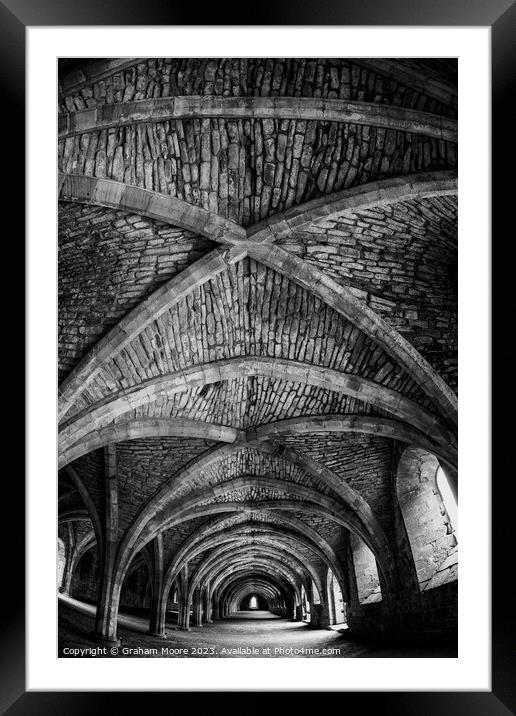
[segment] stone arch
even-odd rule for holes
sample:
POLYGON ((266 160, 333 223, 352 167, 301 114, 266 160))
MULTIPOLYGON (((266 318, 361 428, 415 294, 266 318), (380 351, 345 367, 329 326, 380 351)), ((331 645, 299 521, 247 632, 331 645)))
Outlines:
MULTIPOLYGON (((244 538, 233 541, 228 545, 221 546, 213 551, 206 560, 199 565, 189 585, 189 596, 191 597, 195 589, 199 584, 201 580, 209 580, 217 568, 229 564, 236 564, 241 560, 246 560, 247 555, 253 555, 253 565, 256 548, 244 538), (235 546, 239 546, 238 556, 233 559, 232 552, 235 546), (230 553, 230 560, 226 559, 230 553)), ((312 580, 317 580, 320 584, 320 579, 315 570, 308 564, 304 564, 301 558, 293 548, 290 555, 286 547, 270 546, 265 547, 262 545, 259 551, 260 557, 265 556, 271 559, 271 565, 278 560, 284 564, 289 564, 301 579, 304 573, 309 574, 312 580)))
MULTIPOLYGON (((349 528, 357 531, 362 534, 367 541, 374 545, 378 542, 378 535, 373 534, 369 535, 367 529, 352 509, 331 496, 327 496, 309 487, 278 479, 252 475, 243 475, 215 485, 198 489, 170 503, 167 507, 156 514, 147 531, 143 533, 146 543, 160 531, 163 527, 189 515, 198 507, 216 508, 225 504, 236 504, 232 503, 217 502, 217 498, 222 497, 229 493, 251 487, 260 487, 266 490, 289 494, 289 498, 274 500, 274 504, 279 504, 294 497, 295 501, 325 509, 338 520, 343 520, 349 528)), ((249 509, 249 502, 244 502, 242 507, 249 509)))
MULTIPOLYGON (((355 297, 348 287, 335 281, 311 265, 277 246, 249 241, 246 230, 234 223, 171 197, 110 180, 78 175, 61 175, 61 196, 68 199, 90 202, 106 206, 136 211, 150 217, 192 230, 216 241, 235 243, 244 251, 235 261, 247 254, 304 287, 340 313, 376 342, 414 378, 440 409, 444 417, 455 427, 457 422, 457 398, 446 383, 410 343, 369 307, 355 297)), ((426 194, 419 188, 420 174, 393 180, 399 186, 400 181, 412 188, 405 193, 416 192, 417 196, 456 191, 456 179, 450 171, 433 175, 427 183, 426 194)), ((80 384, 88 380, 91 367, 98 369, 99 363, 94 351, 88 354, 78 370, 74 371, 62 389, 60 416, 71 407, 70 397, 80 391, 80 384)), ((120 338, 120 329, 116 327, 105 338, 102 348, 111 352, 120 338)), ((310 209, 311 220, 329 215, 326 196, 323 203, 310 209)), ((142 315, 137 306, 130 314, 133 328, 149 318, 148 310, 142 315)), ((383 184, 379 190, 377 186, 370 194, 376 194, 376 202, 381 204, 388 192, 383 184)), ((296 207, 297 211, 302 213, 303 207, 296 207)))
POLYGON ((373 207, 377 207, 417 198, 457 193, 457 182, 456 173, 446 170, 437 172, 424 172, 370 182, 317 198, 291 208, 284 212, 272 216, 248 228, 248 237, 259 243, 272 243, 321 220, 327 220, 348 211, 354 212, 373 207))
POLYGON ((316 433, 361 433, 385 437, 416 445, 434 452, 440 456, 444 462, 456 467, 457 463, 457 450, 452 447, 445 449, 409 423, 398 420, 369 415, 356 414, 336 415, 329 414, 321 416, 301 416, 297 418, 287 419, 262 425, 247 431, 247 440, 266 440, 286 436, 316 433))
MULTIPOLYGON (((247 609, 251 611, 259 609, 260 601, 263 598, 261 593, 256 593, 257 590, 251 590, 242 597, 240 601, 240 609, 243 610, 247 609)), ((268 606, 268 602, 264 603, 268 606)))
MULTIPOLYGON (((195 506, 195 498, 193 505, 162 525, 154 525, 154 531, 129 546, 127 543, 119 548, 114 579, 113 606, 114 604, 113 619, 116 619, 121 585, 133 554, 139 550, 162 529, 195 517, 240 511, 248 511, 253 508, 259 511, 266 509, 280 510, 291 509, 298 511, 314 512, 332 520, 353 531, 357 530, 364 540, 372 544, 370 535, 358 525, 351 523, 349 517, 343 517, 340 510, 335 511, 328 501, 322 500, 321 506, 315 503, 300 499, 294 501, 284 500, 276 500, 269 502, 257 502, 251 507, 244 503, 212 503, 207 505, 195 506)), ((379 563, 386 580, 389 589, 388 596, 395 590, 395 579, 391 569, 389 558, 379 549, 382 556, 379 563)), ((246 482, 242 480, 226 482, 226 489, 231 489, 231 482, 238 484, 246 482)), ((282 481, 269 481, 271 487, 275 487, 282 481)), ((299 493, 312 493, 305 489, 299 493)), ((213 585, 209 587, 213 594, 213 585)), ((202 500, 202 494, 197 498, 202 500)))
POLYGON ((150 437, 193 437, 227 443, 233 443, 241 438, 241 431, 233 428, 197 420, 192 420, 185 418, 140 418, 108 425, 88 433, 85 438, 74 444, 60 456, 60 462, 66 464, 89 452, 109 444, 150 437))
POLYGON ((89 511, 85 508, 71 508, 60 511, 58 520, 59 524, 73 522, 79 520, 85 520, 90 519, 89 511))
POLYGON ((85 547, 75 563, 71 577, 70 590, 70 596, 92 603, 96 603, 98 599, 99 587, 99 564, 97 555, 98 549, 98 544, 94 541, 90 541, 85 547))
MULTIPOLYGON (((457 85, 441 75, 439 77, 426 71, 411 59, 361 58, 346 58, 343 64, 349 69, 351 62, 360 68, 365 68, 396 83, 400 83, 422 95, 436 100, 446 108, 457 109, 457 85)), ((108 80, 116 74, 133 67, 142 61, 142 57, 118 58, 100 59, 67 71, 59 77, 58 90, 59 100, 68 108, 73 105, 73 101, 67 104, 66 99, 72 100, 74 95, 84 89, 92 89, 93 85, 101 80, 108 80)), ((196 73, 196 79, 200 81, 198 88, 205 100, 214 96, 218 99, 222 99, 222 93, 206 94, 206 77, 196 73)), ((254 83, 250 88, 252 95, 262 96, 259 84, 254 83)), ((316 89, 314 82, 305 76, 304 80, 308 80, 310 88, 316 89)), ((211 68, 213 74, 221 69, 220 64, 211 68)), ((188 98, 192 97, 188 88, 184 93, 188 98)), ((297 100, 297 96, 289 94, 280 96, 292 97, 297 100)), ((269 89, 263 96, 273 96, 269 89)), ((225 58, 220 58, 219 63, 223 63, 225 58)), ((361 83, 361 89, 365 89, 364 83, 361 83)))
POLYGON ((65 417, 77 398, 94 378, 105 362, 122 350, 131 340, 149 324, 167 310, 189 295, 197 288, 227 269, 228 265, 235 262, 246 255, 247 251, 220 247, 202 257, 166 282, 146 299, 132 310, 94 346, 59 386, 58 412, 60 421, 65 417))
POLYGON ((275 585, 269 584, 257 579, 249 578, 244 580, 228 590, 228 599, 231 609, 238 611, 240 606, 253 594, 263 598, 266 602, 269 610, 273 607, 273 603, 279 604, 282 598, 280 590, 275 585))
MULTIPOLYGON (((154 515, 151 525, 151 530, 141 530, 139 536, 130 537, 130 532, 126 534, 119 551, 118 564, 122 571, 125 567, 130 550, 136 549, 149 541, 162 529, 176 522, 191 519, 193 515, 210 514, 250 508, 244 503, 214 503, 203 505, 209 499, 246 486, 260 486, 275 490, 286 491, 298 498, 294 503, 284 500, 276 500, 266 504, 269 509, 278 509, 286 503, 292 510, 292 503, 296 507, 322 511, 332 519, 360 535, 378 555, 387 580, 391 580, 392 562, 388 546, 380 526, 376 526, 374 532, 370 533, 362 520, 356 515, 354 506, 350 508, 311 489, 280 480, 251 477, 243 477, 228 481, 208 490, 202 489, 172 504, 170 514, 164 511, 161 502, 161 513, 154 515)), ((260 508, 261 503, 257 502, 255 507, 260 508)))
POLYGON ((132 560, 131 565, 127 572, 120 591, 120 605, 126 608, 149 608, 151 603, 153 579, 151 567, 147 558, 143 556, 144 550, 139 554, 141 558, 132 560))
MULTIPOLYGON (((232 527, 225 528, 228 517, 224 516, 215 522, 200 528, 190 536, 177 552, 168 567, 164 579, 164 603, 166 603, 169 593, 176 578, 182 567, 188 560, 193 558, 202 550, 211 544, 210 540, 215 538, 219 535, 227 535, 250 526, 255 530, 264 529, 267 527, 260 528, 258 523, 250 522, 238 523, 232 527)), ((279 535, 288 534, 290 540, 301 540, 319 555, 322 560, 332 567, 336 574, 341 588, 345 590, 345 579, 338 559, 335 553, 324 539, 313 529, 297 518, 283 514, 281 519, 282 525, 273 523, 271 527, 272 534, 279 535), (287 533, 287 526, 293 531, 287 533)))
POLYGON ((287 616, 288 604, 293 605, 298 597, 298 586, 287 581, 278 573, 263 573, 261 566, 256 573, 242 571, 228 577, 213 594, 213 599, 219 606, 223 615, 225 610, 229 614, 238 610, 238 606, 247 592, 248 596, 252 591, 264 595, 267 601, 269 610, 280 610, 287 616))
MULTIPOLYGON (((234 451, 244 446, 227 445, 210 449, 192 461, 182 470, 171 477, 142 507, 122 541, 119 553, 122 554, 133 548, 148 521, 154 518, 156 513, 163 510, 177 492, 185 486, 198 472, 216 464, 234 451)), ((292 450, 281 450, 279 454, 289 461, 297 460, 301 468, 319 479, 325 481, 332 490, 337 493, 350 511, 358 514, 359 518, 358 524, 362 523, 365 527, 364 534, 368 532, 375 537, 380 552, 386 555, 386 562, 390 561, 388 544, 381 527, 363 498, 348 485, 344 484, 326 468, 304 456, 299 456, 292 450)), ((273 454, 278 454, 277 447, 263 443, 258 448, 265 450, 271 450, 273 454)))
POLYGON ((259 573, 260 569, 264 575, 271 574, 282 575, 284 579, 290 585, 288 589, 294 589, 296 584, 304 581, 303 577, 284 560, 278 557, 272 557, 265 555, 253 560, 252 566, 242 557, 230 563, 226 562, 217 564, 209 576, 213 590, 218 596, 227 591, 227 587, 226 580, 235 575, 239 575, 243 572, 251 574, 259 573))
POLYGON ((212 383, 257 375, 279 379, 286 379, 317 387, 328 388, 359 399, 391 413, 397 418, 407 421, 447 448, 453 440, 452 435, 439 418, 420 405, 398 392, 373 381, 356 375, 297 361, 277 358, 244 357, 217 361, 194 366, 184 370, 144 381, 140 385, 122 390, 98 403, 90 409, 83 411, 63 425, 60 431, 60 452, 63 453, 88 435, 92 424, 107 423, 125 413, 155 400, 166 391, 167 395, 212 383))
POLYGON ((246 238, 246 230, 238 224, 219 215, 175 197, 121 182, 109 179, 77 174, 59 174, 59 198, 63 200, 83 202, 128 211, 132 211, 146 216, 199 234, 209 239, 226 243, 238 243, 246 238))
POLYGON ((356 325, 370 338, 376 342, 412 377, 439 408, 441 413, 449 422, 451 426, 456 427, 458 418, 457 396, 444 380, 409 342, 368 306, 354 295, 346 285, 338 282, 314 266, 276 245, 266 244, 254 244, 248 250, 248 255, 272 269, 288 277, 297 284, 310 291, 324 302, 356 325))
POLYGON ((85 553, 97 545, 96 537, 93 530, 90 532, 85 534, 75 548, 70 567, 72 578, 75 571, 79 562, 85 553))
POLYGON ((227 566, 221 569, 210 586, 211 593, 216 598, 221 593, 227 590, 232 582, 244 575, 260 575, 268 579, 274 578, 285 590, 297 592, 297 580, 284 566, 275 562, 273 563, 262 560, 257 560, 256 565, 251 568, 246 563, 227 566))
POLYGON ((457 449, 452 446, 445 448, 408 423, 402 421, 370 415, 354 414, 340 415, 305 416, 269 423, 243 431, 221 425, 185 418, 168 418, 144 417, 108 425, 91 432, 83 439, 61 454, 59 462, 68 464, 82 455, 112 443, 151 437, 166 437, 171 436, 200 437, 226 443, 263 441, 293 435, 302 435, 306 433, 360 433, 387 437, 421 447, 433 452, 449 467, 457 468, 457 449))
MULTIPOLYGON (((168 576, 178 593, 183 624, 189 583, 195 624, 201 622, 200 601, 209 619, 212 578, 221 578, 213 593, 224 614, 251 588, 267 595, 273 607, 293 609, 302 585, 312 610, 311 626, 326 626, 325 600, 337 580, 350 598, 350 627, 421 625, 440 603, 454 616, 456 584, 420 596, 396 494, 396 461, 406 445, 432 454, 457 478, 457 401, 445 378, 455 379, 455 288, 456 171, 419 171, 419 167, 456 167, 456 114, 451 87, 435 86, 434 78, 453 84, 454 68, 451 62, 400 61, 400 84, 380 59, 371 73, 346 58, 206 60, 128 58, 92 65, 65 84, 59 107, 59 169, 83 174, 60 174, 60 247, 63 251, 60 376, 75 366, 60 386, 61 465, 77 470, 99 513, 83 507, 61 472, 59 506, 69 532, 72 520, 92 512, 103 579, 95 628, 100 639, 114 637, 121 588, 147 564, 154 590, 148 627, 151 635, 164 636, 155 626, 168 576), (371 556, 385 601, 362 608, 357 599, 350 540, 371 556), (255 355, 304 360, 302 381, 289 381, 294 362, 254 362, 255 355), (340 374, 315 375, 321 366, 342 368, 347 384, 331 391, 340 374), (242 364, 230 381, 232 365, 218 363, 231 355, 242 364), (362 380, 368 378, 394 390, 388 394, 362 380), (429 290, 437 273, 444 277, 435 293, 429 290), (104 87, 81 85, 97 81, 104 75, 104 87), (331 433, 381 436, 373 439, 331 433)), ((83 536, 83 525, 73 530, 72 545, 83 536)), ((440 570, 425 585, 425 590, 442 578, 440 570)))
POLYGON ((357 64, 372 70, 397 82, 401 81, 407 86, 456 109, 457 107, 457 86, 450 83, 434 77, 430 77, 425 73, 405 62, 402 65, 399 60, 395 60, 387 58, 359 58, 355 60, 357 64))
POLYGON ((67 465, 63 468, 66 474, 79 494, 85 506, 88 515, 91 520, 97 544, 101 550, 104 542, 104 535, 98 511, 89 493, 75 469, 71 465, 67 465))
POLYGON ((349 100, 306 97, 243 97, 177 96, 133 101, 115 105, 104 105, 59 115, 58 138, 65 138, 79 134, 139 123, 162 122, 174 119, 201 118, 250 119, 289 119, 356 123, 425 135, 446 141, 457 142, 457 120, 409 108, 390 105, 349 100))
MULTIPOLYGON (((325 562, 329 561, 325 553, 319 550, 317 546, 298 535, 290 533, 285 534, 277 528, 273 530, 252 526, 253 543, 260 544, 263 543, 278 548, 280 552, 284 552, 286 547, 301 563, 303 559, 303 554, 299 551, 299 546, 307 548, 312 552, 316 554, 318 558, 325 562)), ((238 543, 246 543, 248 537, 249 523, 243 526, 239 525, 235 528, 225 531, 211 540, 201 543, 201 546, 191 552, 191 558, 194 558, 201 550, 205 550, 230 542, 234 546, 238 543)), ((318 575, 314 572, 313 579, 319 581, 318 575)), ((338 569, 338 563, 329 562, 337 569, 338 569)))
POLYGON ((95 533, 91 525, 91 520, 87 509, 81 510, 67 510, 61 511, 58 517, 58 593, 68 595, 70 591, 72 580, 78 563, 87 550, 96 545, 95 533))

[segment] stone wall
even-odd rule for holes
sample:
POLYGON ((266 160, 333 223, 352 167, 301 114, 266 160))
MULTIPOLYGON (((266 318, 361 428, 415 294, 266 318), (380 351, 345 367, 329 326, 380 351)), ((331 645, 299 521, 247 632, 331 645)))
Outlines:
POLYGON ((353 562, 356 579, 357 593, 360 604, 369 604, 382 601, 382 595, 376 560, 372 552, 360 538, 353 534, 350 535, 350 544, 353 556, 353 562))
POLYGON ((366 500, 388 536, 393 539, 394 530, 391 488, 391 463, 392 441, 388 439, 363 435, 347 435, 314 433, 300 436, 285 436, 283 439, 285 443, 304 453, 329 468, 366 500))
POLYGON ((190 232, 169 226, 138 215, 99 207, 63 202, 59 204, 59 264, 58 287, 59 315, 59 378, 63 378, 85 353, 128 311, 147 297, 165 281, 178 273, 209 250, 211 242, 190 232))
POLYGON ((436 474, 440 464, 433 455, 417 448, 409 447, 402 453, 398 466, 396 479, 397 493, 403 525, 399 524, 399 551, 406 549, 406 538, 408 538, 419 584, 422 591, 438 570, 442 571, 443 563, 451 569, 446 568, 441 576, 441 580, 456 578, 453 567, 455 560, 447 563, 448 558, 456 554, 457 538, 453 531, 441 496, 436 483, 436 474))
POLYGON ((118 489, 120 509, 119 514, 120 529, 124 532, 146 500, 167 480, 193 459, 207 450, 214 443, 203 440, 172 438, 152 439, 123 442, 117 445, 117 457, 118 489))
MULTIPOLYGON (((457 324, 456 75, 452 61, 357 59, 127 59, 93 62, 61 81, 58 160, 60 172, 59 273, 60 464, 73 460, 60 482, 62 552, 93 530, 73 484, 75 471, 113 542, 131 532, 131 539, 114 544, 113 584, 122 586, 120 608, 147 613, 155 583, 148 578, 162 565, 167 586, 175 579, 169 601, 184 628, 192 605, 182 599, 199 573, 203 590, 223 565, 227 572, 215 592, 215 613, 236 599, 229 580, 245 566, 239 590, 253 575, 293 611, 302 583, 310 593, 312 626, 327 626, 328 565, 341 582, 351 631, 397 638, 451 635, 456 624, 458 550, 427 467, 439 463, 419 446, 434 450, 452 465, 455 454, 455 395, 457 380, 457 324), (398 463, 405 439, 414 441, 414 459, 398 463), (262 430, 252 428, 302 416, 316 418, 262 430), (344 102, 371 103, 353 116, 353 106, 341 111, 344 102)), ((89 602, 97 597, 98 565, 94 546, 78 561, 71 594, 89 602)), ((107 583, 99 607, 102 637, 116 635, 116 617, 107 583)))
POLYGON ((86 551, 80 560, 73 574, 70 589, 70 596, 76 599, 90 603, 96 603, 98 592, 98 573, 97 550, 95 545, 92 548, 86 551))
POLYGON ((131 571, 125 580, 122 589, 120 599, 121 608, 130 608, 149 609, 150 607, 152 592, 152 586, 150 582, 149 571, 146 563, 131 571))
POLYGON ((244 429, 280 420, 304 416, 327 414, 384 414, 384 411, 374 408, 369 404, 338 392, 303 384, 299 382, 269 378, 261 376, 253 376, 248 378, 240 378, 230 381, 220 381, 198 388, 194 388, 179 394, 161 398, 137 411, 128 412, 123 418, 129 420, 136 418, 139 413, 150 417, 179 418, 184 417, 244 429))
POLYGON ((61 78, 61 111, 75 111, 107 104, 178 95, 324 97, 383 103, 419 109, 423 111, 456 117, 456 112, 448 104, 433 98, 431 90, 432 82, 414 89, 414 79, 407 72, 424 72, 434 83, 442 81, 440 73, 445 72, 452 84, 457 80, 453 69, 443 63, 438 74, 434 67, 419 60, 399 60, 398 81, 389 73, 379 71, 361 61, 336 58, 159 58, 127 61, 118 68, 95 73, 95 68, 86 69, 82 76, 78 73, 61 78), (94 81, 87 82, 88 74, 94 81))
POLYGON ((295 232, 290 238, 279 240, 284 247, 345 284, 353 287, 357 296, 382 316, 413 344, 454 388, 457 383, 457 197, 431 197, 420 201, 409 201, 344 215, 315 223, 304 232, 295 232))
POLYGON ((104 482, 105 478, 105 471, 104 452, 102 448, 91 452, 81 457, 74 461, 73 467, 88 493, 98 513, 100 520, 103 520, 105 512, 104 482))
POLYGON ((375 640, 383 637, 390 642, 394 641, 430 643, 438 641, 456 642, 458 633, 457 624, 457 582, 453 582, 424 594, 417 604, 408 604, 406 610, 395 614, 382 603, 370 604, 363 605, 361 609, 348 609, 348 624, 353 633, 367 636, 375 640))
POLYGON ((265 119, 207 119, 175 120, 94 131, 59 141, 59 171, 111 179, 176 197, 247 226, 308 200, 355 185, 403 174, 456 167, 456 144, 395 130, 335 122, 265 119))

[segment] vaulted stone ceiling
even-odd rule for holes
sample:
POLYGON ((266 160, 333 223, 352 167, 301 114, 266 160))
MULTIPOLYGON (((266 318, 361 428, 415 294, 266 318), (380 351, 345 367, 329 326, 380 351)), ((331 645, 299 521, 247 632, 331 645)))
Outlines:
POLYGON ((321 565, 329 564, 344 586, 349 531, 359 536, 375 553, 386 592, 396 584, 392 460, 399 443, 412 443, 436 453, 456 478, 457 296, 456 79, 452 62, 415 60, 263 59, 130 59, 85 62, 59 77, 59 329, 60 499, 62 520, 89 525, 93 544, 113 544, 117 586, 144 555, 156 572, 156 553, 167 589, 187 563, 195 585, 222 573, 241 574, 242 583, 261 584, 269 572, 271 590, 300 579, 321 582, 321 565))

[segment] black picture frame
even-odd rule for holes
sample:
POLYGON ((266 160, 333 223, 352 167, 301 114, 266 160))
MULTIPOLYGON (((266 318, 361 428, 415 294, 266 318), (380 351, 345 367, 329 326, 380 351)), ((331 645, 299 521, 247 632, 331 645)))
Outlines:
MULTIPOLYGON (((241 10, 217 4, 203 11, 202 25, 379 25, 490 26, 492 35, 492 180, 493 248, 494 267, 507 269, 503 248, 511 243, 508 227, 514 232, 512 186, 507 169, 514 166, 513 120, 509 111, 516 64, 516 6, 512 0, 364 0, 352 3, 323 0, 312 3, 279 0, 270 6, 257 5, 243 18, 241 10)), ((192 5, 177 6, 156 0, 47 0, 0 0, 0 78, 3 102, 4 140, 4 171, 6 208, 16 217, 15 230, 10 234, 9 249, 18 248, 17 271, 23 264, 24 213, 25 38, 27 26, 108 25, 198 25, 199 8, 192 5), (14 143, 6 140, 13 130, 18 138, 14 143)), ((345 708, 364 707, 384 709, 396 714, 454 714, 468 716, 505 716, 516 711, 516 635, 510 581, 514 547, 512 501, 506 492, 513 481, 508 446, 512 445, 509 419, 500 418, 492 439, 493 470, 492 557, 492 692, 345 692, 345 708)), ((27 692, 25 688, 25 558, 23 530, 18 519, 5 536, 3 574, 8 606, 2 613, 2 649, 0 653, 0 714, 76 714, 112 711, 122 694, 86 692, 27 692)), ((24 485, 19 469, 6 472, 3 496, 7 511, 17 504, 20 517, 23 513, 24 485)), ((493 296, 492 329, 501 326, 503 307, 511 304, 510 274, 497 283, 498 293, 493 296)), ((23 318, 8 310, 6 330, 11 331, 13 345, 23 345, 23 318)), ((499 370, 493 369, 494 384, 504 388, 502 369, 510 359, 509 346, 505 340, 498 355, 499 370)), ((131 693, 132 706, 138 708, 150 694, 131 693)), ((14 425, 23 424, 23 418, 12 411, 8 414, 14 425)), ((23 390, 19 390, 15 403, 23 412, 23 390)), ((210 709, 225 696, 211 694, 210 709)), ((20 309, 24 300, 12 301, 20 309)))

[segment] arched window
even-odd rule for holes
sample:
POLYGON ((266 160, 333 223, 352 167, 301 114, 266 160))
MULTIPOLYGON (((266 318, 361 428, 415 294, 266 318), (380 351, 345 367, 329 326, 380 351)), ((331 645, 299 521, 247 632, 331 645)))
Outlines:
POLYGON ((254 595, 253 594, 250 598, 249 603, 249 609, 251 610, 258 609, 258 601, 256 596, 254 595))
POLYGON ((376 560, 374 554, 361 538, 354 534, 350 535, 350 543, 352 551, 358 597, 361 604, 367 604, 380 601, 382 600, 382 595, 376 560))
POLYGON ((328 568, 327 580, 328 601, 330 622, 331 626, 336 624, 341 625, 346 623, 346 607, 340 586, 332 570, 328 568))
POLYGON ((436 456, 425 450, 411 446, 404 451, 399 462, 396 479, 398 500, 413 558, 416 572, 421 591, 431 589, 457 579, 457 555, 458 545, 456 532, 457 518, 457 505, 446 476, 436 456))
POLYGON ((457 536, 458 504, 451 488, 447 477, 441 466, 439 466, 436 475, 436 482, 441 498, 449 519, 449 529, 455 533, 455 537, 457 538, 457 536))

